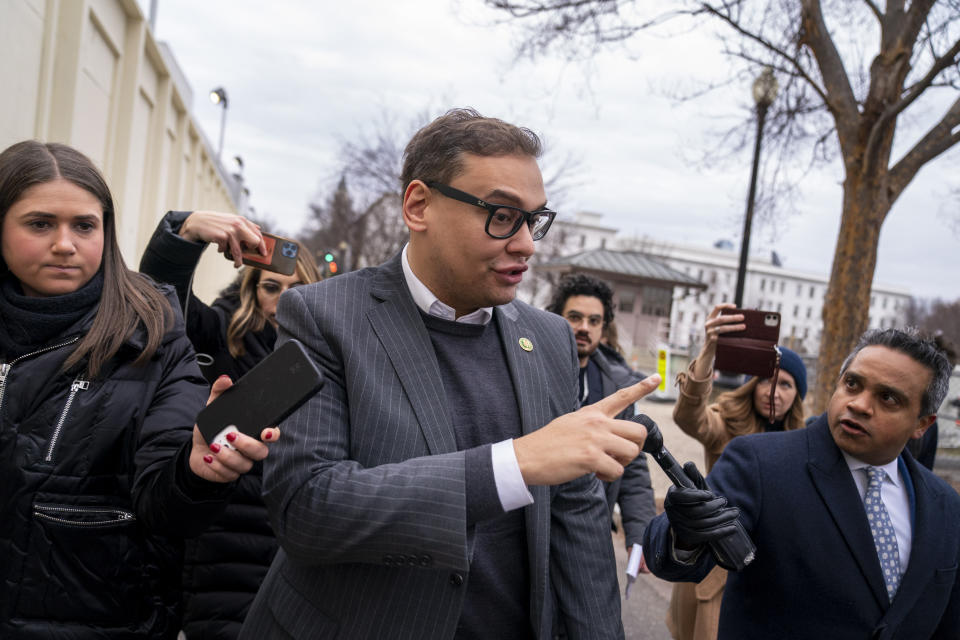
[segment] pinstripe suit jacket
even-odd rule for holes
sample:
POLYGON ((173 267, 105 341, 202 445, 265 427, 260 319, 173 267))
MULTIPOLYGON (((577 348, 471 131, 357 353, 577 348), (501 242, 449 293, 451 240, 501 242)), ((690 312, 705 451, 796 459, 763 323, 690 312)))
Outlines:
MULTIPOLYGON (((282 424, 283 436, 265 463, 263 486, 272 524, 282 546, 247 617, 241 638, 373 638, 448 639, 454 636, 469 578, 473 533, 466 523, 464 454, 458 450, 433 346, 404 280, 399 255, 385 264, 286 292, 279 305, 280 343, 293 337, 302 341, 327 376, 323 390, 282 424)), ((620 604, 605 501, 599 481, 590 474, 558 487, 531 487, 536 503, 525 508, 529 556, 531 626, 538 638, 550 638, 556 619, 562 619, 571 638, 623 638, 620 604)), ((516 301, 495 310, 526 433, 575 408, 577 395, 577 352, 566 320, 516 301), (533 351, 519 349, 519 338, 530 338, 533 351)))

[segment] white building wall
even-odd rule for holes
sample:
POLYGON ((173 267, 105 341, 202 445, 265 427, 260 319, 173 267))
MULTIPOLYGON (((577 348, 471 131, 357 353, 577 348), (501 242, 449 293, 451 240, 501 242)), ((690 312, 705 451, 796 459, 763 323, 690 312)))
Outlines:
MULTIPOLYGON (((217 167, 215 156, 189 112, 191 93, 169 52, 161 52, 137 3, 131 0, 0 0, 0 84, 4 92, 0 105, 0 150, 26 138, 69 144, 89 156, 104 173, 116 204, 118 240, 127 265, 136 269, 140 255, 160 218, 167 209, 236 211, 227 180, 217 167)), ((214 252, 206 252, 195 279, 196 292, 208 301, 234 277, 231 264, 214 252)))
MULTIPOLYGON (((562 243, 563 255, 600 247, 598 239, 603 238, 604 246, 613 249, 641 251, 662 261, 670 267, 697 279, 708 286, 705 291, 676 287, 673 293, 674 298, 669 322, 659 328, 661 333, 668 335, 671 347, 676 350, 696 350, 703 341, 703 326, 707 316, 716 304, 734 301, 739 257, 738 251, 676 244, 649 238, 616 238, 616 229, 600 226, 594 214, 588 218, 590 225, 584 225, 579 217, 572 221, 558 221, 554 223, 566 241, 562 243), (583 228, 602 229, 602 233, 588 234, 583 228), (581 237, 588 238, 584 247, 579 246, 581 237), (590 237, 596 244, 589 245, 590 237)), ((743 299, 743 307, 781 312, 781 343, 803 354, 817 355, 822 334, 823 301, 828 283, 828 275, 793 270, 775 266, 768 257, 753 256, 749 259, 743 299)), ((875 283, 872 289, 869 328, 887 328, 903 326, 907 307, 911 297, 906 290, 875 283)))

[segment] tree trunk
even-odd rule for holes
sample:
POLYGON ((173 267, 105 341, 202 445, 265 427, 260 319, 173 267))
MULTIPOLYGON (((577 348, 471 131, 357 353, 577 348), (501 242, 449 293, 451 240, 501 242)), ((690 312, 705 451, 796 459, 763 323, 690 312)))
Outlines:
POLYGON ((876 262, 880 229, 891 204, 883 196, 885 190, 874 185, 875 177, 870 180, 855 172, 845 179, 842 217, 829 285, 825 296, 822 313, 823 329, 812 408, 816 415, 824 411, 834 390, 842 363, 860 336, 868 328, 870 308, 870 293, 876 262))

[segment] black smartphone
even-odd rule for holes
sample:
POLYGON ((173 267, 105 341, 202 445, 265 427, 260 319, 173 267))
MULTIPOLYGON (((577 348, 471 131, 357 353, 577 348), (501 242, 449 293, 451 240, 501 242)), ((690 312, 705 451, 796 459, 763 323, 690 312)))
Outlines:
MULTIPOLYGON (((267 251, 267 255, 263 256, 255 249, 248 251, 242 251, 241 260, 243 264, 289 276, 295 272, 297 259, 301 247, 296 241, 269 233, 263 232, 262 234, 267 251)), ((233 260, 232 252, 228 251, 223 252, 227 259, 233 260)))
POLYGON ((746 328, 741 331, 725 333, 718 336, 714 368, 720 371, 740 373, 766 378, 772 376, 777 363, 777 355, 775 347, 779 339, 781 315, 777 312, 747 309, 721 309, 721 315, 743 314, 746 328))
POLYGON ((324 380, 322 373, 297 340, 290 340, 274 351, 251 369, 197 415, 197 424, 206 442, 229 446, 225 438, 230 431, 237 431, 258 439, 263 428, 276 425, 301 406, 322 387, 324 380))

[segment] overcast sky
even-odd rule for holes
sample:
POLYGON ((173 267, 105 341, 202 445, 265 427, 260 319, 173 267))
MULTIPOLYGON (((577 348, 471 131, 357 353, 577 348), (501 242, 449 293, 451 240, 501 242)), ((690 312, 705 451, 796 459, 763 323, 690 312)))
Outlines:
MULTIPOLYGON (((215 149, 219 138, 220 112, 206 97, 212 88, 223 85, 229 96, 223 157, 242 156, 253 207, 287 233, 295 233, 306 220, 307 203, 318 194, 327 194, 339 175, 337 152, 340 140, 371 129, 387 111, 403 124, 428 109, 433 115, 452 106, 473 106, 483 113, 529 127, 542 134, 550 151, 545 162, 570 155, 581 161, 574 188, 555 204, 568 214, 585 209, 603 214, 602 224, 621 229, 621 234, 709 246, 720 237, 739 243, 749 177, 749 152, 737 164, 706 170, 693 162, 710 142, 707 132, 742 116, 751 104, 749 84, 704 100, 677 104, 666 93, 703 79, 726 77, 729 65, 708 33, 634 39, 628 49, 605 50, 586 66, 549 59, 514 62, 515 29, 496 25, 480 0, 355 0, 343 3, 284 0, 159 0, 156 36, 171 47, 194 92, 193 112, 215 149)), ((960 298, 960 200, 949 192, 960 185, 960 150, 954 149, 924 168, 896 204, 882 229, 875 281, 927 297, 960 298)), ((829 276, 840 218, 842 172, 836 165, 807 176, 800 185, 795 214, 756 230, 750 248, 760 251, 776 250, 787 267, 829 276)), ((148 0, 139 0, 147 14, 148 0)))

